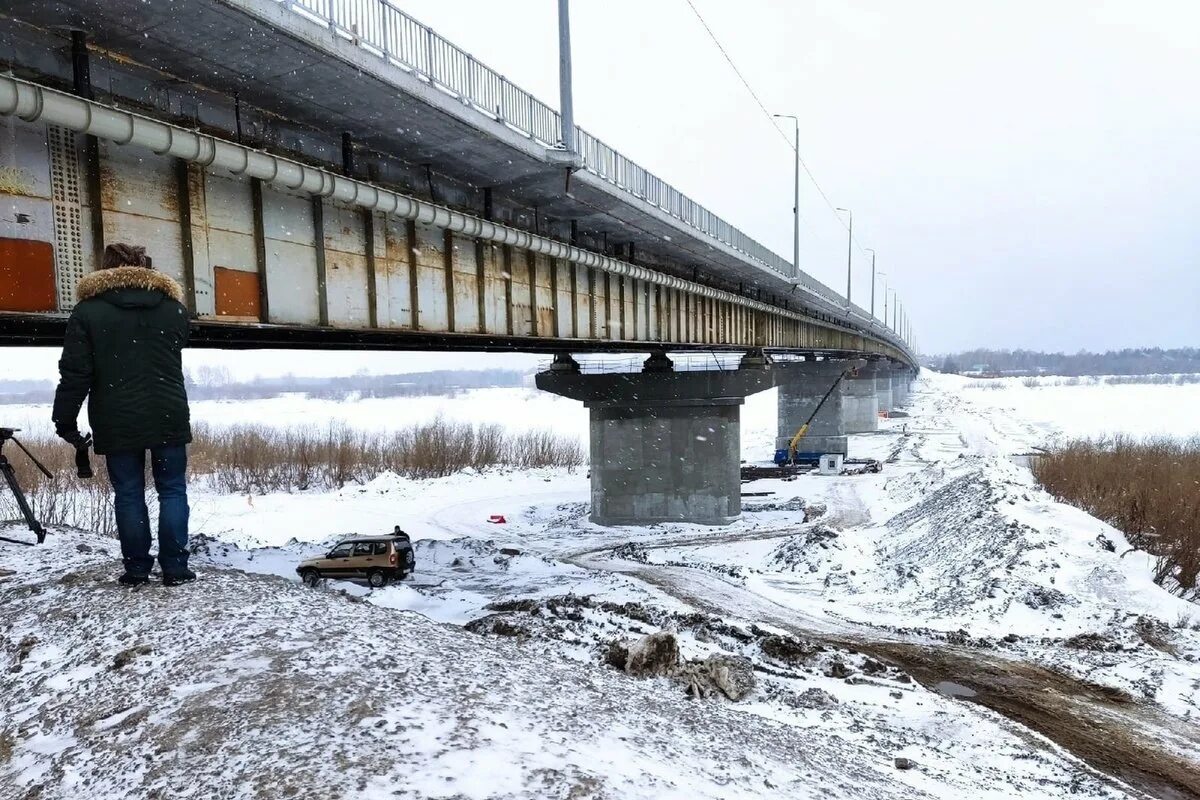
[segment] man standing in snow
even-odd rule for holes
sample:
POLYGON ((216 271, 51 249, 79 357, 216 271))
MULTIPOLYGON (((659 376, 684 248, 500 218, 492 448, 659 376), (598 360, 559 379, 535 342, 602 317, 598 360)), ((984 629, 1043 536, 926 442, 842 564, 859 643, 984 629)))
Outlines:
POLYGON ((144 248, 123 244, 106 246, 101 269, 85 276, 77 286, 78 303, 68 321, 52 418, 59 436, 77 447, 86 447, 88 440, 78 430, 77 417, 86 396, 96 453, 106 456, 107 469, 114 493, 114 509, 125 569, 118 582, 132 587, 148 582, 152 566, 150 521, 145 501, 145 455, 150 451, 151 469, 159 498, 158 557, 164 585, 173 586, 196 579, 188 567, 188 506, 186 488, 186 445, 191 442, 190 416, 183 375, 181 351, 188 341, 189 324, 181 287, 169 277, 152 269, 144 248))

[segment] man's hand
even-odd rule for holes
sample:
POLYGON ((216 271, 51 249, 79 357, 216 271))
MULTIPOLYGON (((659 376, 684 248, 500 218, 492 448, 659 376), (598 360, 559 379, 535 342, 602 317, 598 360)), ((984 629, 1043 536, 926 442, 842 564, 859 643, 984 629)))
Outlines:
POLYGON ((59 427, 55 430, 58 436, 77 448, 90 446, 91 440, 90 434, 85 436, 76 428, 59 427))
POLYGON ((75 458, 78 477, 83 478, 92 478, 93 474, 90 464, 89 450, 92 443, 92 434, 83 434, 75 428, 60 428, 56 431, 60 437, 76 448, 75 458))

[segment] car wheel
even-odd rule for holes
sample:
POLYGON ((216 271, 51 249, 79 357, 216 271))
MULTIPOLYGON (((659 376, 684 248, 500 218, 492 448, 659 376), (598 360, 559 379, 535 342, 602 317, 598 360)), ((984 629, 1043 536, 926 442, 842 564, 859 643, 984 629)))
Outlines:
POLYGON ((310 569, 304 571, 301 576, 303 583, 310 588, 316 588, 320 585, 321 577, 317 570, 310 569))
POLYGON ((387 585, 388 581, 388 576, 382 570, 371 570, 367 575, 367 583, 373 588, 381 588, 387 585))

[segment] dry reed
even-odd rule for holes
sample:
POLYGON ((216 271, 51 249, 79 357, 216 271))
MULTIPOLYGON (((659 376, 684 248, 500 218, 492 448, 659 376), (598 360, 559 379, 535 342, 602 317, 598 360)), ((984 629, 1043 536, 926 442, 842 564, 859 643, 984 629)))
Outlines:
MULTIPOLYGON (((584 451, 578 440, 539 430, 511 434, 498 426, 454 422, 442 418, 387 433, 357 430, 344 425, 280 429, 259 425, 224 427, 194 426, 195 441, 189 450, 189 482, 228 494, 331 489, 354 483, 362 484, 388 472, 411 478, 444 477, 466 469, 563 467, 574 468, 584 464, 584 451)), ((31 436, 21 439, 56 477, 47 480, 16 448, 5 448, 35 512, 44 524, 73 526, 108 533, 113 531, 111 491, 102 457, 93 457, 95 477, 87 480, 76 477, 73 449, 54 437, 31 436)), ((20 517, 14 500, 7 491, 0 491, 0 520, 20 517)))
POLYGON ((1200 436, 1184 441, 1168 439, 1140 440, 1119 436, 1101 440, 1082 440, 1069 443, 1033 460, 1033 473, 1051 494, 1094 515, 1124 532, 1131 545, 1156 556, 1155 581, 1179 595, 1195 599, 1200 595, 1200 436))

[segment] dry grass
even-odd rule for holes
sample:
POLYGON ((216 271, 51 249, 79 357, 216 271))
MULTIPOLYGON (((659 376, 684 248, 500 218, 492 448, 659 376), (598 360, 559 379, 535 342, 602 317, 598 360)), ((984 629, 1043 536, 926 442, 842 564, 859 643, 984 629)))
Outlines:
POLYGON ((1155 581, 1176 593, 1193 599, 1200 596, 1200 436, 1184 441, 1162 439, 1141 441, 1122 436, 1098 441, 1075 441, 1038 458, 1033 463, 1034 474, 1046 489, 1059 498, 1081 508, 1124 532, 1133 546, 1156 555, 1155 581))
MULTIPOLYGON (((1099 377, 1095 376, 1071 376, 1067 377, 1051 376, 1033 376, 1022 378, 1020 382, 1025 388, 1065 387, 1108 385, 1137 385, 1184 386, 1200 383, 1200 374, 1150 374, 1148 375, 1123 375, 1099 377)), ((967 384, 968 387, 975 388, 973 384, 967 384)))
MULTIPOLYGON (((585 454, 579 441, 542 430, 511 434, 496 426, 452 422, 441 419, 388 433, 359 431, 340 424, 321 428, 278 429, 257 425, 216 428, 199 425, 194 427, 195 441, 189 450, 189 481, 225 493, 252 493, 335 488, 354 483, 364 483, 388 471, 410 478, 438 478, 467 469, 562 467, 573 468, 584 464, 585 454)), ((111 491, 102 457, 93 457, 94 479, 82 480, 76 477, 73 449, 53 437, 29 437, 21 439, 56 477, 48 481, 11 443, 4 448, 38 517, 44 524, 70 525, 111 534, 113 529, 111 491)), ((0 519, 16 519, 20 515, 7 488, 0 487, 0 519)))

